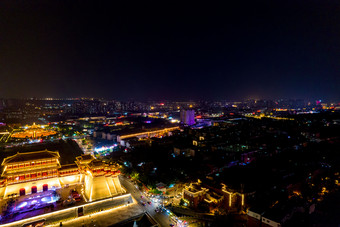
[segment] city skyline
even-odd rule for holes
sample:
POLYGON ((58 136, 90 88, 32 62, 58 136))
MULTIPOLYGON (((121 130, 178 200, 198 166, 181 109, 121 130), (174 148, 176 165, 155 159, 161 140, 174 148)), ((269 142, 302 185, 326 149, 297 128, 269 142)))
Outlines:
POLYGON ((111 98, 125 100, 132 99, 193 100, 204 99, 215 100, 276 99, 306 99, 339 100, 338 88, 340 84, 338 51, 340 47, 338 4, 332 1, 314 2, 264 2, 241 4, 233 3, 226 6, 218 3, 207 5, 198 3, 177 5, 173 3, 168 5, 137 3, 130 5, 106 3, 94 4, 88 1, 65 3, 39 2, 19 4, 13 2, 2 2, 0 9, 0 21, 5 21, 0 28, 1 37, 0 98, 50 97, 80 97, 111 98))
POLYGON ((340 1, 324 0, 276 1, 265 0, 253 1, 99 1, 82 0, 70 1, 24 1, 2 0, 0 7, 0 225, 9 227, 24 226, 76 227, 81 226, 169 226, 173 227, 226 226, 266 227, 283 226, 340 226, 340 91, 340 1))
POLYGON ((290 98, 284 97, 272 98, 268 97, 268 98, 259 97, 239 98, 218 97, 214 98, 188 98, 184 97, 176 98, 159 98, 149 97, 145 98, 135 97, 124 98, 118 97, 108 97, 86 96, 72 96, 68 97, 54 96, 30 96, 26 97, 24 96, 18 97, 14 96, 1 96, 0 100, 17 100, 40 101, 78 101, 82 100, 103 101, 131 102, 152 103, 159 103, 190 102, 224 102, 228 103, 254 101, 303 101, 307 103, 309 102, 314 104, 317 102, 328 103, 332 103, 337 104, 340 100, 340 98, 334 97, 322 99, 320 97, 312 98, 314 97, 298 98, 290 98))

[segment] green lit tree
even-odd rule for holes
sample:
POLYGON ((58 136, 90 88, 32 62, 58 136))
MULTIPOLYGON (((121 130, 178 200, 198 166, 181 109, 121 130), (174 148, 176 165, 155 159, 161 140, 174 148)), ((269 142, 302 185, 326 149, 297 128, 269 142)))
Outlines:
POLYGON ((139 173, 135 172, 134 171, 131 175, 131 179, 135 181, 138 181, 139 179, 139 173))

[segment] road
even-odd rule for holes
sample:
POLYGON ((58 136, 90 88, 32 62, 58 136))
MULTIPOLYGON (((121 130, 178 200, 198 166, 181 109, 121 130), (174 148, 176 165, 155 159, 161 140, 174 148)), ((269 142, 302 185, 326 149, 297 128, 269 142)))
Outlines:
POLYGON ((140 191, 140 190, 136 188, 132 182, 128 179, 126 177, 120 176, 120 181, 121 183, 134 198, 144 210, 162 226, 170 226, 170 224, 172 224, 176 226, 176 223, 172 221, 167 213, 163 211, 164 212, 155 212, 156 208, 160 205, 154 203, 148 204, 147 202, 151 201, 143 195, 140 191), (144 207, 141 203, 141 200, 147 204, 144 207), (143 198, 140 197, 143 196, 143 198))
POLYGON ((0 142, 4 143, 8 141, 8 140, 12 134, 13 133, 7 132, 3 132, 1 133, 0 134, 0 142))

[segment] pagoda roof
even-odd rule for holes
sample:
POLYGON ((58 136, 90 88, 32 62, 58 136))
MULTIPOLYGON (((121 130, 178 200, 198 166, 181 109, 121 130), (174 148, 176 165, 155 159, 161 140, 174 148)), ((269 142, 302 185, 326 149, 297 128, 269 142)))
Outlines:
POLYGON ((58 159, 60 157, 59 152, 55 151, 52 151, 45 150, 41 151, 38 151, 22 153, 18 153, 12 156, 8 157, 3 160, 2 165, 4 165, 12 163, 21 163, 27 161, 41 160, 46 159, 56 158, 58 159))
POLYGON ((103 161, 99 160, 92 160, 88 165, 90 168, 93 167, 91 168, 96 167, 105 166, 106 165, 103 161))
POLYGON ((93 156, 89 154, 85 154, 87 155, 81 155, 82 160, 88 160, 93 159, 93 156))
POLYGON ((62 165, 60 169, 59 167, 59 171, 62 171, 72 169, 78 169, 79 168, 77 164, 76 163, 72 164, 62 165))
POLYGON ((90 154, 83 154, 80 156, 76 157, 76 158, 79 163, 86 162, 84 163, 89 163, 90 161, 96 159, 90 154))

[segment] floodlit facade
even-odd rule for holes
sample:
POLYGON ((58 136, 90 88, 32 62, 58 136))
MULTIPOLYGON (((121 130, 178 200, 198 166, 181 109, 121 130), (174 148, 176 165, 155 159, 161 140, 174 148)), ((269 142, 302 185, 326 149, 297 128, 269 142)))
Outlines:
POLYGON ((199 179, 197 183, 192 183, 188 186, 186 186, 183 190, 183 199, 189 203, 189 206, 194 207, 196 208, 200 202, 202 202, 205 198, 206 195, 209 190, 209 189, 203 187, 202 188, 201 183, 199 179))
POLYGON ((61 166, 59 160, 60 157, 59 152, 45 150, 41 151, 22 153, 18 153, 3 160, 2 165, 3 170, 0 181, 0 198, 7 198, 13 196, 21 196, 46 191, 51 189, 55 189, 72 184, 83 184, 85 189, 84 195, 88 201, 92 201, 117 195, 124 193, 120 184, 118 176, 119 174, 118 165, 112 164, 108 164, 96 159, 90 155, 84 155, 77 157, 77 161, 73 164, 65 165, 61 166))
POLYGON ((228 188, 225 184, 222 184, 222 192, 226 198, 225 201, 227 209, 242 209, 245 205, 245 196, 248 194, 248 196, 254 193, 248 193, 247 194, 239 192, 229 189, 228 188))
POLYGON ((57 132, 53 130, 48 130, 43 127, 45 126, 37 125, 34 122, 33 125, 28 127, 23 131, 19 132, 14 132, 12 136, 14 138, 18 138, 22 139, 29 138, 34 139, 43 137, 52 136, 57 134, 57 132))
POLYGON ((186 124, 184 125, 188 125, 190 126, 195 124, 195 111, 192 109, 187 110, 183 109, 182 111, 181 109, 180 115, 180 119, 181 123, 186 124))
POLYGON ((77 157, 77 161, 76 162, 81 169, 82 174, 83 172, 85 190, 84 191, 86 198, 90 201, 92 201, 104 198, 111 197, 123 193, 123 190, 120 183, 118 176, 120 172, 118 170, 118 165, 108 164, 94 158, 90 155, 82 155, 81 157, 77 157))

